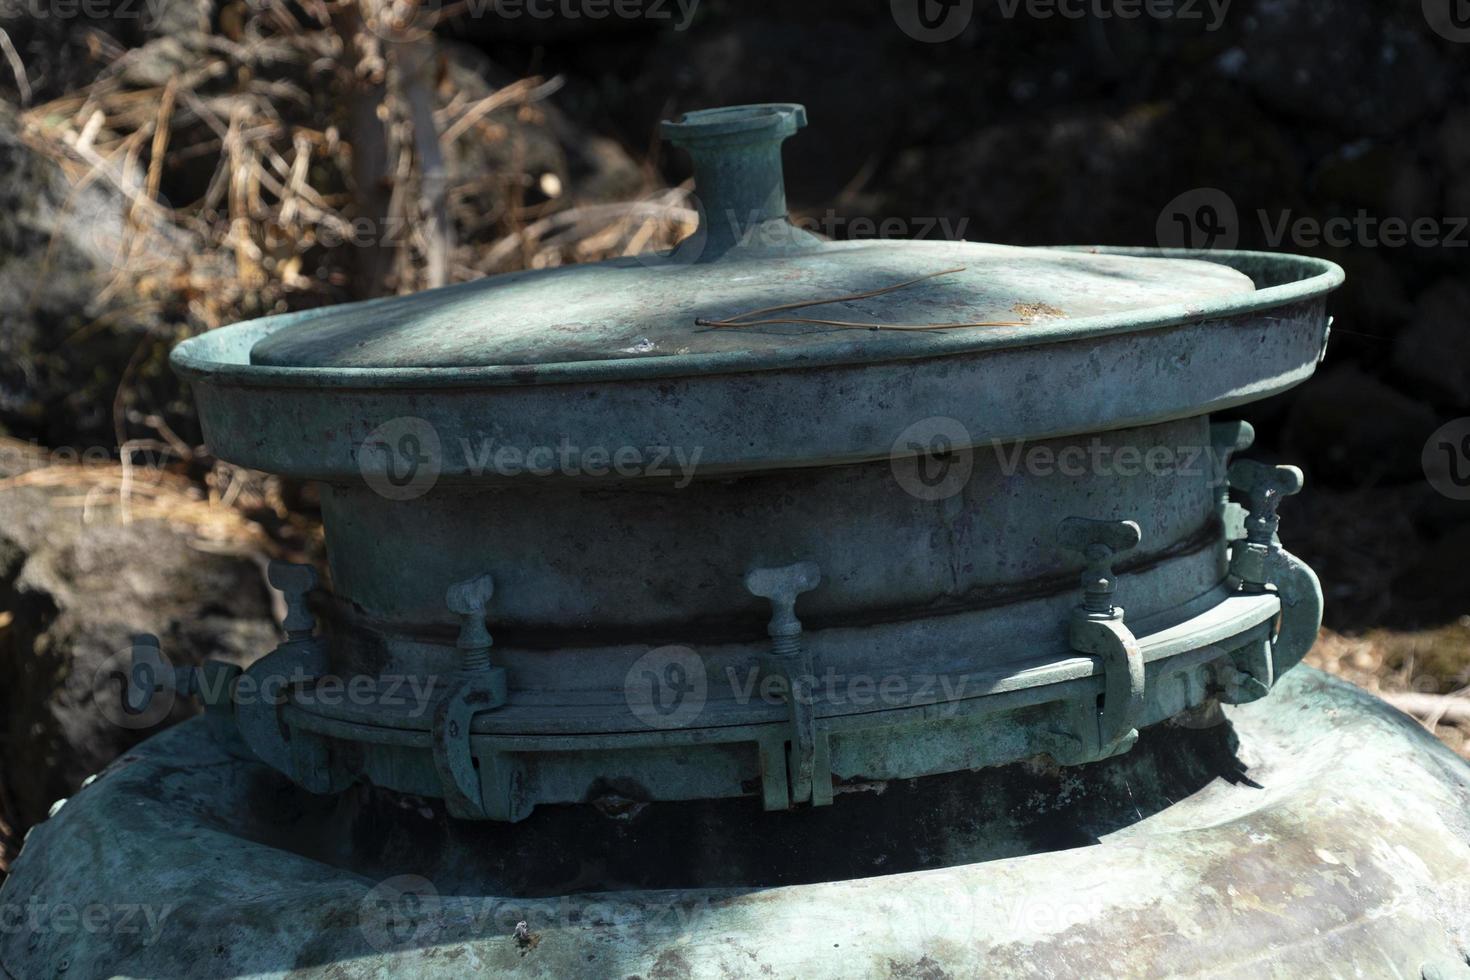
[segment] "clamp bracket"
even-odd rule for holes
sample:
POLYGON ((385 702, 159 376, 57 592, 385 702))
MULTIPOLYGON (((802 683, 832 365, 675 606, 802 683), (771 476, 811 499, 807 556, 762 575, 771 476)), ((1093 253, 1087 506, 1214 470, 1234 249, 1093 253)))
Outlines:
POLYGON ((1087 563, 1081 577, 1083 589, 1082 603, 1075 607, 1069 620, 1069 643, 1074 650, 1099 659, 1104 675, 1104 703, 1100 712, 1085 704, 1072 720, 1071 733, 1051 732, 1043 740, 1046 749, 1060 764, 1073 765, 1099 761, 1130 750, 1138 738, 1138 725, 1145 711, 1146 673, 1140 644, 1125 622, 1125 610, 1112 603, 1117 581, 1112 568, 1115 559, 1135 548, 1141 539, 1140 525, 1131 521, 1103 521, 1072 517, 1064 520, 1057 531, 1063 549, 1082 556, 1087 563))
POLYGON ((761 742, 764 805, 767 810, 785 809, 794 804, 830 805, 833 798, 829 736, 817 723, 812 695, 813 661, 802 640, 802 626, 795 613, 796 597, 817 587, 822 577, 819 565, 809 561, 778 568, 761 568, 750 571, 744 580, 750 594, 769 600, 773 615, 767 626, 771 644, 763 665, 768 676, 775 678, 789 714, 789 750, 787 739, 761 742))
POLYGON ((235 687, 247 687, 250 697, 236 697, 235 716, 238 729, 248 747, 261 760, 286 775, 311 792, 323 794, 342 791, 352 780, 333 759, 327 740, 314 733, 290 728, 281 721, 280 709, 296 686, 312 683, 330 672, 324 643, 315 633, 315 619, 308 606, 307 596, 320 582, 312 566, 275 561, 269 565, 267 576, 271 586, 283 592, 289 609, 282 623, 288 637, 275 650, 249 665, 235 687))
POLYGON ((462 620, 456 646, 461 655, 461 667, 435 705, 431 734, 434 764, 445 793, 446 806, 451 816, 472 819, 514 820, 511 796, 513 769, 508 758, 498 754, 486 759, 476 759, 471 744, 471 723, 477 714, 503 706, 509 697, 506 669, 491 665, 489 654, 493 641, 485 625, 487 605, 494 592, 494 581, 489 574, 451 585, 446 594, 446 606, 462 620))
POLYGON ((1310 567, 1282 547, 1279 535, 1280 518, 1277 511, 1282 500, 1301 491, 1305 482, 1301 470, 1292 466, 1272 466, 1247 459, 1232 463, 1229 474, 1231 488, 1243 494, 1248 502, 1244 540, 1231 546, 1230 579, 1241 592, 1254 593, 1273 591, 1279 595, 1282 605, 1282 615, 1271 641, 1269 670, 1261 669, 1256 678, 1268 687, 1287 670, 1299 663, 1316 641, 1321 625, 1324 601, 1319 579, 1310 567))

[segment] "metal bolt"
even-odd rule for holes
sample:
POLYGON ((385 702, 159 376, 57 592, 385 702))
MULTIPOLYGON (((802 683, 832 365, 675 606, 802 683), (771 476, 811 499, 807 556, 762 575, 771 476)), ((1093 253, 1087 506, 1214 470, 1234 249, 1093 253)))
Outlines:
POLYGON ((1115 610, 1112 600, 1117 585, 1112 566, 1115 559, 1136 547, 1141 542, 1141 528, 1135 521, 1107 521, 1068 517, 1059 526, 1058 535, 1063 548, 1082 556, 1087 564, 1081 576, 1083 592, 1083 608, 1089 615, 1112 616, 1115 610))
POLYGON ((461 651, 461 669, 467 673, 477 673, 489 670, 491 665, 489 654, 493 641, 485 622, 487 605, 494 592, 494 582, 492 576, 486 574, 451 585, 446 592, 446 606, 462 620, 456 646, 461 651))
POLYGON ((1229 471, 1229 486, 1247 496, 1249 513, 1246 523, 1247 541, 1251 545, 1271 546, 1279 528, 1278 507, 1284 497, 1294 495, 1303 488, 1304 478, 1301 470, 1293 466, 1273 466, 1250 460, 1240 460, 1231 465, 1229 471))
POLYGON ((779 568, 763 568, 751 570, 745 577, 746 588, 751 594, 768 599, 772 608, 772 617, 768 624, 768 633, 772 641, 772 653, 778 656, 795 656, 801 652, 802 626, 795 613, 795 603, 798 596, 815 588, 821 581, 820 567, 814 562, 807 561, 779 568))
POLYGON ((287 606, 287 613, 282 623, 289 641, 311 639, 315 629, 316 621, 308 606, 307 594, 319 585, 319 576, 311 565, 273 561, 268 566, 267 577, 270 585, 283 593, 287 606))

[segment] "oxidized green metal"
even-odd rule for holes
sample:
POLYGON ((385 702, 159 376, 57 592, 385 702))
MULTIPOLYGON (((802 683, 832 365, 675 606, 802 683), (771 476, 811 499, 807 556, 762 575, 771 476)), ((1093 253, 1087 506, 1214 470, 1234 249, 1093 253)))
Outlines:
POLYGON ((273 566, 270 579, 287 597, 286 641, 245 670, 172 671, 154 639, 136 649, 130 705, 186 693, 207 703, 206 722, 173 729, 121 760, 32 837, 0 898, 45 908, 70 892, 116 901, 141 890, 168 911, 146 940, 0 934, 0 963, 17 976, 50 969, 320 975, 734 976, 1219 974, 1456 976, 1470 948, 1470 771, 1402 715, 1297 665, 1317 637, 1323 596, 1314 573, 1281 546, 1277 507, 1303 485, 1300 471, 1243 460, 1251 427, 1210 417, 1308 378, 1327 344, 1326 295, 1343 277, 1332 264, 1294 256, 820 241, 786 221, 779 144, 806 122, 799 105, 693 112, 664 130, 695 157, 702 229, 670 254, 508 276, 423 294, 238 324, 183 343, 172 360, 193 385, 208 440, 226 460, 320 482, 332 581, 320 632, 307 596, 319 585, 311 569, 273 566))
POLYGON ((154 738, 110 767, 32 833, 0 896, 0 907, 24 910, 42 928, 0 931, 0 962, 11 977, 70 976, 446 977, 973 977, 1143 976, 1464 978, 1470 966, 1470 770, 1413 721, 1366 694, 1307 668, 1298 668, 1265 700, 1146 731, 1133 752, 1075 770, 1019 765, 902 783, 825 808, 769 814, 747 799, 654 805, 638 812, 551 805, 518 825, 449 821, 441 811, 421 814, 363 786, 327 799, 298 790, 264 764, 228 752, 192 721, 154 738), (126 926, 105 934, 47 926, 86 904, 137 910, 126 926))
MULTIPOLYGON (((701 231, 669 255, 506 276, 418 295, 239 324, 180 345, 173 363, 193 384, 209 443, 230 461, 321 481, 333 585, 327 630, 297 637, 245 673, 248 690, 287 691, 286 698, 235 698, 241 728, 255 753, 308 788, 332 793, 357 780, 446 801, 457 816, 519 821, 538 804, 625 798, 647 801, 758 795, 768 809, 830 804, 836 795, 900 779, 1046 757, 1075 766, 1128 750, 1143 728, 1215 699, 1254 700, 1307 652, 1321 618, 1317 580, 1271 536, 1232 547, 1240 510, 1222 497, 1228 455, 1250 444, 1238 426, 1218 436, 1207 414, 1280 391, 1310 375, 1326 344, 1325 294, 1342 280, 1332 264, 1292 257, 1018 249, 959 242, 824 243, 786 221, 779 144, 806 122, 800 106, 773 105, 695 112, 664 129, 693 155, 703 203, 701 231), (361 682, 360 697, 336 704, 312 695, 326 677, 361 682), (1035 457, 1089 460, 1076 472, 1037 469, 1035 457), (415 701, 390 697, 406 678, 426 681, 415 701)), ((1233 473, 1242 493, 1287 477, 1243 461, 1233 473)), ((1250 504, 1256 523, 1273 523, 1279 486, 1250 504)), ((287 595, 306 623, 304 586, 287 595)))

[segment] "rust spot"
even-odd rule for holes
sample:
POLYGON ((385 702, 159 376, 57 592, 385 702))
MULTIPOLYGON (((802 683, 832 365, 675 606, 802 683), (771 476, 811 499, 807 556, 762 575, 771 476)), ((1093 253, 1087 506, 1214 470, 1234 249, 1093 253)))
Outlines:
POLYGON ((1012 307, 1012 311, 1028 322, 1043 318, 1061 318, 1066 316, 1063 310, 1046 303, 1022 303, 1018 302, 1012 307))
POLYGON ((536 947, 542 939, 539 935, 531 931, 526 921, 522 920, 517 923, 512 934, 520 952, 523 957, 536 947))
POLYGON ((913 963, 904 963, 889 959, 889 976, 900 980, 949 980, 952 975, 943 968, 937 961, 927 955, 913 963))
POLYGON ((678 950, 665 950, 658 957, 649 973, 650 980, 683 980, 693 975, 692 968, 687 959, 678 950))

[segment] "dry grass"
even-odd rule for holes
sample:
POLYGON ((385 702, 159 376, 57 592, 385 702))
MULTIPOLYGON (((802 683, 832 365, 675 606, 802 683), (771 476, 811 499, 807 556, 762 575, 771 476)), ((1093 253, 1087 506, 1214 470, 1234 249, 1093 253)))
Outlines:
POLYGON ((385 45, 373 3, 254 7, 229 33, 211 37, 208 53, 159 85, 138 87, 127 71, 141 51, 100 51, 108 66, 91 85, 21 113, 24 137, 34 149, 60 163, 77 191, 96 181, 109 184, 127 200, 129 235, 118 246, 110 291, 148 301, 182 300, 194 329, 209 329, 253 313, 276 311, 332 295, 353 282, 355 250, 362 247, 363 189, 355 186, 353 130, 341 104, 343 97, 369 100, 368 114, 381 121, 388 167, 378 178, 392 188, 386 213, 366 216, 383 223, 393 257, 387 282, 365 290, 407 292, 438 284, 429 270, 438 243, 426 235, 426 210, 444 202, 458 228, 491 233, 490 244, 455 249, 444 281, 472 279, 493 272, 590 260, 668 246, 692 230, 695 214, 682 205, 689 189, 664 190, 648 168, 645 200, 580 208, 570 192, 536 205, 512 202, 495 229, 463 202, 490 178, 516 196, 537 185, 537 174, 445 175, 447 187, 426 187, 425 166, 440 167, 446 150, 457 141, 515 141, 520 124, 538 124, 538 107, 560 90, 560 79, 524 78, 470 100, 436 69, 432 39, 385 45), (211 170, 203 196, 188 202, 169 202, 160 194, 177 170, 211 170), (410 57, 431 62, 428 71, 416 75, 410 57), (414 103, 421 94, 429 111, 415 116, 414 103))
POLYGON ((1409 632, 1375 628, 1358 635, 1346 635, 1325 629, 1305 662, 1349 681, 1400 706, 1408 708, 1433 733, 1460 754, 1470 760, 1470 725, 1461 719, 1445 719, 1442 712, 1456 704, 1470 705, 1470 617, 1436 629, 1409 632), (1398 698, 1402 695, 1435 695, 1430 699, 1398 698), (1418 701, 1428 701, 1429 710, 1422 710, 1418 701))
POLYGON ((312 551, 320 538, 320 528, 291 512, 283 498, 279 479, 209 458, 203 447, 188 447, 176 442, 135 440, 125 445, 120 460, 76 460, 52 456, 17 440, 0 436, 0 459, 7 460, 6 475, 0 479, 0 494, 28 488, 45 489, 47 504, 53 508, 77 510, 83 523, 157 521, 186 534, 194 547, 221 553, 231 553, 263 560, 283 554, 281 532, 269 533, 261 519, 268 514, 273 525, 295 528, 296 533, 288 536, 312 551), (193 478, 188 471, 207 465, 203 480, 193 478))
POLYGON ((544 127, 560 78, 528 77, 469 96, 454 82, 432 35, 389 44, 396 16, 377 0, 237 6, 200 50, 172 60, 146 48, 125 51, 99 30, 90 35, 100 72, 86 87, 19 112, 22 137, 32 149, 57 163, 72 187, 68 208, 99 199, 88 186, 106 185, 122 214, 97 216, 96 227, 121 228, 98 243, 110 272, 95 298, 96 318, 67 339, 77 346, 106 331, 151 323, 123 370, 112 413, 117 444, 138 433, 127 416, 159 411, 136 378, 157 367, 176 340, 243 319, 357 298, 405 292, 517 269, 546 267, 668 247, 692 230, 696 215, 684 205, 689 188, 666 189, 646 166, 642 199, 620 204, 587 204, 552 176, 530 172, 458 174, 448 163, 459 144, 504 144, 497 158, 520 161, 528 127, 544 127), (496 206, 484 207, 486 193, 497 196, 496 206))

